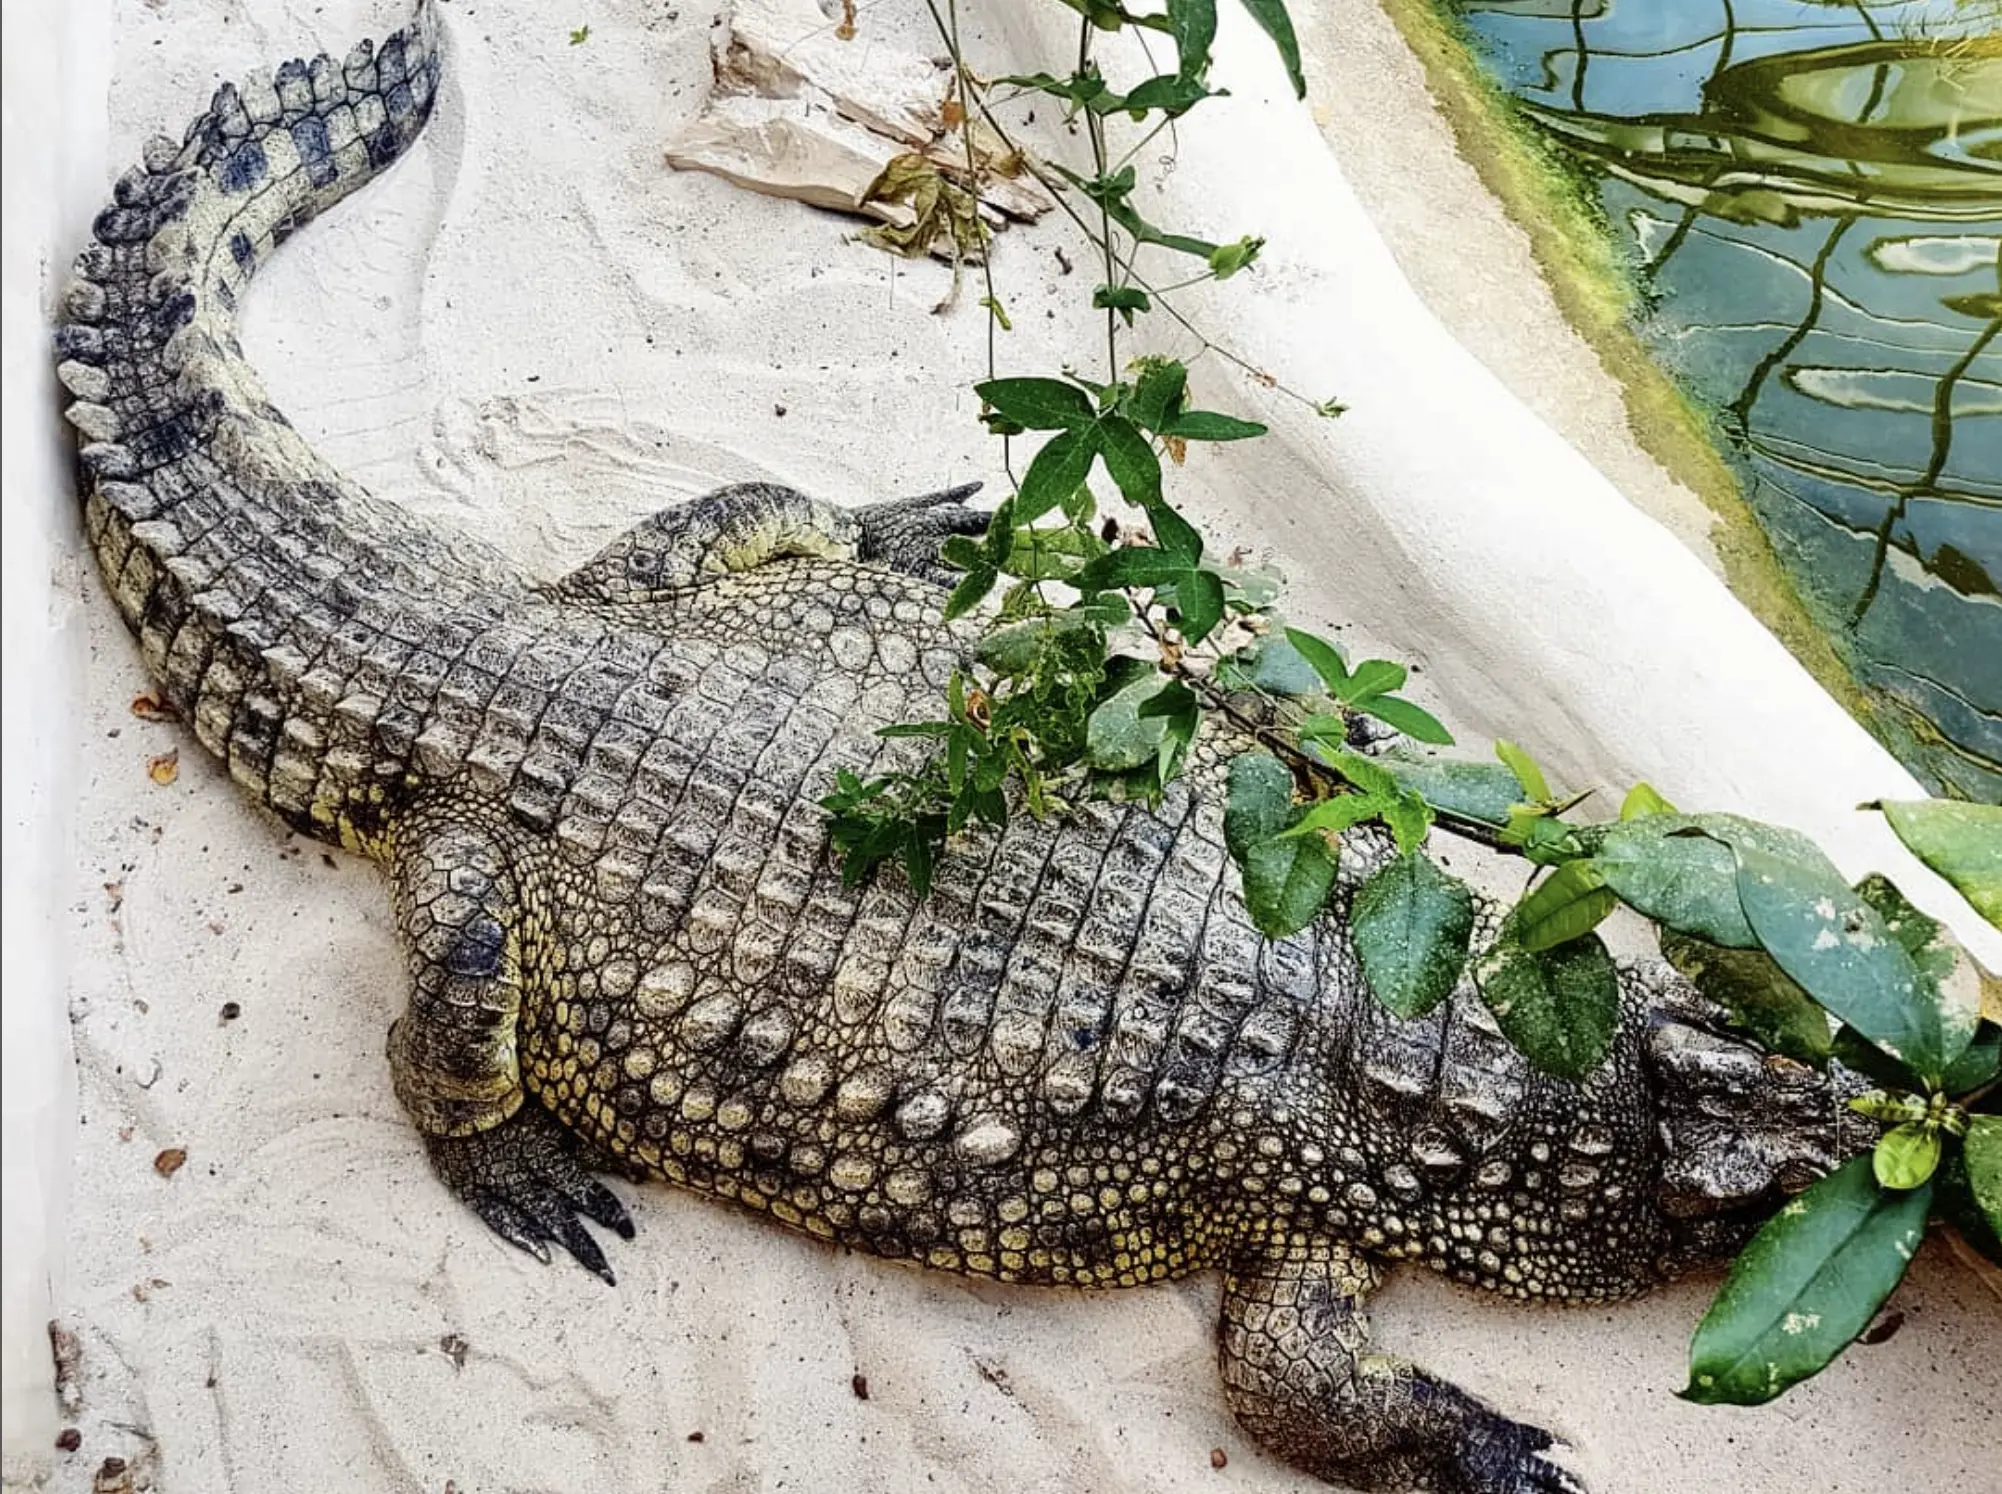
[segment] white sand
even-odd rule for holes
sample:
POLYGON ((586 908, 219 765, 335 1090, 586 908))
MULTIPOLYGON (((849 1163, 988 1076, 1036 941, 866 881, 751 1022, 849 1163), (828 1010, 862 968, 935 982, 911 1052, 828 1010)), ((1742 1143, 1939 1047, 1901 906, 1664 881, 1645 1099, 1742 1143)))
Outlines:
MULTIPOLYGON (((390 1094, 380 1046, 404 985, 378 874, 260 821, 180 729, 130 717, 144 678, 93 576, 66 568, 88 636, 68 927, 82 1121, 60 1246, 58 1311, 84 1338, 83 1451, 57 1462, 52 1488, 82 1491, 104 1455, 146 1456, 163 1491, 321 1491, 994 1491, 1297 1490, 1302 1482, 1248 1446, 1225 1413, 1211 1363, 1212 1283, 1091 1296, 990 1288, 843 1255, 685 1194, 628 1189, 641 1238, 617 1251, 618 1289, 510 1251, 444 1195, 390 1094), (179 744, 179 782, 149 783, 147 758, 179 744), (167 1146, 190 1156, 170 1181, 152 1163, 167 1146)), ((981 371, 978 312, 933 317, 948 272, 884 260, 831 217, 661 168, 660 146, 700 105, 708 82, 706 5, 452 0, 450 73, 435 123, 408 163, 280 255, 249 301, 244 340, 278 402, 339 463, 383 493, 493 537, 554 573, 652 509, 722 482, 761 475, 852 501, 995 473, 966 385, 981 371)), ((1266 407, 1280 439, 1191 461, 1187 494, 1235 540, 1274 546, 1303 586, 1303 611, 1370 622, 1371 637, 1425 662, 1431 702, 1459 726, 1522 736, 1573 782, 1650 776, 1673 797, 1794 821, 1834 844, 1847 870, 1890 859, 1847 806, 1911 786, 1667 534, 1635 511, 1424 317, 1345 190, 1308 115, 1278 107, 1265 59, 1229 30, 1235 103, 1192 125, 1158 217, 1275 238, 1268 271, 1218 300, 1215 322, 1285 377, 1356 406, 1334 426, 1299 420, 1203 364, 1197 386, 1211 404, 1266 407), (1220 158, 1256 138, 1258 170, 1220 158)), ((1701 1411, 1671 1398, 1707 1280, 1613 1311, 1532 1311, 1400 1275, 1376 1313, 1386 1342, 1574 1438, 1599 1491, 1978 1489, 1997 1464, 2002 1310, 1934 1246, 1899 1296, 1903 1331, 1763 1412, 1701 1411)), ((396 0, 115 0, 110 168, 199 105, 215 79, 400 21, 396 0)), ((1011 234, 998 265, 1025 370, 1096 343, 1051 255, 1055 226, 1011 234)), ((900 2, 865 12, 863 37, 931 46, 900 2)), ((980 56, 1044 66, 1027 36, 984 35, 980 56)), ((9 632, 9 865, 12 878, 17 644, 9 632)), ((41 1310, 9 1280, 10 1335, 41 1310)), ((28 1071, 18 1058, 10 962, 8 1087, 28 1071)))

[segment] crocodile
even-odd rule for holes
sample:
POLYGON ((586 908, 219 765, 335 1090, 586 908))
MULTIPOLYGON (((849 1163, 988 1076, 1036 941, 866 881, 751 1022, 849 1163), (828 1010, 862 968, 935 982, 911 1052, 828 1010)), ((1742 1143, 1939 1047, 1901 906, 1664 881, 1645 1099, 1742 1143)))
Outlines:
POLYGON ((179 141, 156 137, 95 222, 56 331, 88 541, 161 696, 255 800, 287 826, 384 866, 411 981, 386 1045, 395 1090, 444 1185, 505 1239, 548 1260, 553 1244, 613 1282, 595 1225, 631 1239, 633 1223, 599 1173, 653 1179, 728 1200, 831 1243, 944 1270, 1043 1287, 1118 1287, 1221 1272, 1218 1356, 1226 1401, 1256 1443, 1313 1476, 1349 1486, 1503 1494, 1580 1488, 1552 1436, 1371 1343, 1364 1304, 1389 1264, 1407 1260, 1508 1296, 1583 1303, 1627 1297, 1731 1249, 1781 1200, 1860 1145, 1835 1082, 1738 1039, 1660 962, 1623 962, 1621 1024, 1605 1063, 1582 1084, 1540 1076, 1504 1041, 1469 985, 1424 1020, 1399 1020, 1372 999, 1343 922, 1347 896, 1377 845, 1353 834, 1332 910, 1288 939, 1257 934, 1222 839, 1219 785, 1234 739, 1207 732, 1159 806, 1106 803, 958 837, 922 897, 894 870, 851 889, 831 857, 823 798, 837 775, 908 763, 920 744, 878 736, 882 724, 924 715, 974 645, 972 624, 944 620, 942 541, 985 524, 967 488, 846 508, 765 483, 729 487, 652 516, 559 580, 541 580, 492 545, 426 524, 335 471, 268 400, 232 329, 249 278, 293 230, 396 162, 418 136, 438 95, 442 36, 432 0, 387 39, 222 86, 179 141))

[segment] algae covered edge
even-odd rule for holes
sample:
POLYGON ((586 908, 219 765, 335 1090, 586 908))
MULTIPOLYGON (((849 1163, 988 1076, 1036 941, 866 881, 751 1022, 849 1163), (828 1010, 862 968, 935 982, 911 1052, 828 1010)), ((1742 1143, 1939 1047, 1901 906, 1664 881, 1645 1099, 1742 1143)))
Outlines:
POLYGON ((1526 238, 1559 312, 1593 351, 1620 394, 1632 438, 1642 451, 1697 496, 1714 520, 1705 541, 1729 589, 1838 702, 1892 751, 1910 728, 1862 688, 1781 567, 1726 458, 1712 417, 1688 395, 1650 350, 1632 320, 1640 298, 1629 261, 1572 167, 1519 123, 1508 95, 1487 73, 1469 44, 1462 24, 1435 0, 1377 0, 1422 68, 1434 103, 1461 154, 1526 238))

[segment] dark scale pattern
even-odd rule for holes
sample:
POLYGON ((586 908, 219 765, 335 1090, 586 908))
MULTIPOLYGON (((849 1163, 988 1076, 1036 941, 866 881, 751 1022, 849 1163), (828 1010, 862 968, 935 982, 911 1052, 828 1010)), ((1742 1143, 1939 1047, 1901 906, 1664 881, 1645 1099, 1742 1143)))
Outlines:
MULTIPOLYGON (((438 86, 436 22, 428 2, 398 36, 221 89, 180 143, 155 140, 98 221, 55 341, 82 448, 86 533, 162 692, 237 780, 294 826, 385 862, 413 980, 389 1040, 395 1086, 447 1184, 505 1238, 541 1252, 553 1241, 610 1279, 585 1219, 630 1235, 632 1225, 582 1157, 733 1199, 791 1227, 875 1253, 1007 1281, 1110 1287, 1218 1268, 1227 1274, 1220 1356, 1233 1407, 1260 1441, 1314 1473, 1371 1487, 1506 1491, 1572 1488, 1540 1434, 1369 1348, 1358 1304, 1382 1261, 1407 1259, 1516 1296, 1601 1301, 1731 1245, 1776 1197, 1857 1145, 1828 1086, 1707 1031, 1687 992, 1655 967, 1627 971, 1627 1019, 1605 1069, 1582 1087, 1539 1078, 1507 1047, 1469 989, 1421 1022, 1397 1021, 1368 998, 1340 914, 1277 944, 1255 935, 1222 843, 1218 790, 1228 742, 1208 740, 1158 813, 1108 806, 962 837, 921 904, 896 874, 844 888, 816 804, 842 767, 865 773, 914 760, 919 744, 877 738, 880 723, 931 713, 969 638, 942 621, 940 542, 983 526, 964 489, 847 512, 774 486, 728 488, 642 523, 562 581, 537 587, 479 541, 434 533, 327 468, 265 397, 232 332, 242 286, 288 233, 389 165, 414 140, 438 86)), ((1385 849, 1352 835, 1343 885, 1355 886, 1385 849)))

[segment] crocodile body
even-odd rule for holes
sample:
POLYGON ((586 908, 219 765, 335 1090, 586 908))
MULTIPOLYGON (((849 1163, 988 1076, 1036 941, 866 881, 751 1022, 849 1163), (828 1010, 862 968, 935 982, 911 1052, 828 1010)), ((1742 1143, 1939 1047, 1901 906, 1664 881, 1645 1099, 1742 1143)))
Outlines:
POLYGON ((388 1044, 397 1090, 448 1185, 505 1236, 538 1252, 554 1241, 610 1277, 585 1218, 630 1235, 623 1208, 585 1169, 611 1166, 734 1200, 794 1228, 876 1254, 1013 1282, 1111 1287, 1218 1269, 1227 1276, 1220 1359, 1233 1410, 1270 1450, 1325 1478, 1377 1486, 1502 1491, 1575 1488, 1539 1432, 1368 1346, 1359 1306, 1384 1262, 1408 1259, 1508 1295, 1594 1302, 1632 1294, 1740 1239, 1749 1220, 1844 1149, 1827 1087, 1712 1033, 1660 967, 1627 968, 1623 1027, 1606 1064, 1583 1086, 1537 1076, 1466 989, 1422 1022, 1394 1019, 1371 999, 1337 911, 1282 942, 1255 934, 1222 842, 1219 768, 1231 743, 1207 737, 1160 810, 1105 805, 956 842, 922 901, 896 874, 845 889, 817 805, 838 770, 881 771, 913 747, 874 735, 884 722, 927 717, 973 635, 942 620, 937 544, 981 523, 952 493, 847 511, 774 487, 730 488, 647 521, 569 577, 541 584, 486 544, 437 532, 343 479, 269 406, 231 331, 242 287, 291 229, 390 165, 422 128, 438 84, 437 24, 429 2, 388 41, 222 90, 180 143, 156 141, 98 220, 59 334, 60 374, 75 393, 88 537, 162 693, 246 790, 291 826, 385 864, 412 973, 411 999, 388 1044))

